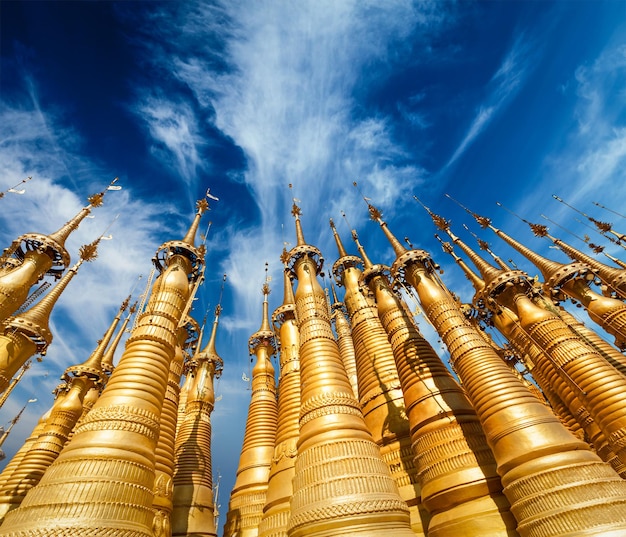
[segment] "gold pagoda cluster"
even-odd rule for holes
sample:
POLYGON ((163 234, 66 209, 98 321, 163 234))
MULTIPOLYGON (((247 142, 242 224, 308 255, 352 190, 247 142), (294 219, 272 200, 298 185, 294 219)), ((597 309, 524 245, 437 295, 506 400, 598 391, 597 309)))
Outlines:
MULTIPOLYGON (((201 199, 189 230, 182 240, 165 242, 153 258, 156 276, 139 309, 127 297, 96 349, 83 363, 66 368, 50 409, 43 415, 28 438, 0 474, 0 536, 139 536, 162 537, 198 535, 217 536, 211 461, 211 414, 215 401, 213 382, 221 373, 224 364, 214 348, 221 306, 217 306, 209 343, 200 351, 203 329, 189 316, 193 299, 204 278, 205 247, 193 245, 202 214, 208 210, 207 199, 201 199), (134 313, 138 313, 117 366, 113 365, 114 353, 134 313), (129 313, 118 327, 126 309, 129 313)), ((53 306, 82 263, 96 258, 99 239, 80 248, 80 261, 66 271, 70 257, 64 246, 66 238, 94 208, 101 205, 105 191, 90 197, 88 205, 58 231, 50 235, 28 234, 17 239, 4 253, 0 261, 0 388, 3 402, 30 365, 29 359, 36 354, 43 356, 53 337, 47 324, 53 306), (32 288, 48 275, 60 281, 39 300, 50 284, 32 288)), ((106 190, 118 190, 114 180, 106 190)))
POLYGON ((496 258, 493 267, 452 233, 448 222, 425 207, 436 225, 450 236, 451 243, 440 240, 476 288, 472 304, 462 304, 439 278, 440 269, 427 251, 404 247, 389 229, 380 212, 368 202, 370 215, 390 242, 396 257, 390 267, 370 261, 355 231, 351 233, 359 255, 348 255, 333 221, 329 222, 339 254, 333 266, 332 302, 319 281, 323 263, 321 251, 305 242, 298 204, 293 206, 298 244, 281 258, 284 264, 284 302, 272 315, 273 332, 269 325, 267 299, 269 288, 265 284, 262 327, 250 339, 250 354, 257 356, 251 380, 251 402, 235 485, 231 495, 224 537, 327 537, 336 536, 523 537, 626 536, 626 360, 619 349, 626 347, 626 269, 608 267, 555 239, 556 244, 575 259, 569 266, 549 261, 513 240, 483 217, 473 215, 537 266, 544 278, 543 284, 496 258), (449 351, 452 372, 421 333, 406 300, 414 295, 423 313, 449 351), (583 305, 599 328, 615 337, 616 348, 560 305, 567 298, 583 305), (455 253, 453 243, 476 265, 476 273, 455 253), (270 356, 280 353, 277 385, 270 356), (498 344, 491 336, 496 328, 507 342, 498 344), (336 287, 343 287, 343 301, 338 300, 336 287), (593 283, 602 285, 603 294, 593 291, 593 283))
MULTIPOLYGON (((268 277, 262 287, 262 323, 247 341, 252 360, 251 397, 235 483, 230 496, 223 537, 427 537, 626 537, 626 358, 626 268, 605 265, 551 236, 545 227, 531 224, 534 234, 551 240, 574 260, 565 265, 540 256, 474 213, 475 220, 524 255, 542 274, 543 283, 494 256, 491 264, 455 235, 448 221, 423 206, 449 241, 439 240, 476 289, 472 304, 462 304, 441 280, 439 267, 428 252, 401 244, 375 207, 368 203, 370 213, 396 254, 391 266, 371 262, 355 230, 351 234, 358 256, 348 253, 332 220, 330 226, 339 254, 331 269, 335 284, 328 291, 319 283, 324 260, 319 249, 305 242, 299 207, 293 204, 297 245, 283 254, 283 302, 270 316, 268 277), (449 352, 450 369, 422 334, 406 300, 411 294, 449 352), (616 338, 614 346, 562 307, 567 299, 583 306, 603 332, 616 338), (490 336, 498 331, 507 342, 500 345, 490 336), (476 269, 456 254, 461 249, 476 269)), ((216 308, 209 343, 200 351, 203 329, 190 316, 192 300, 203 280, 205 248, 193 243, 207 201, 201 200, 185 238, 163 243, 153 260, 158 274, 137 316, 117 366, 112 356, 131 315, 117 328, 131 300, 125 300, 105 336, 85 362, 66 369, 53 404, 0 475, 0 537, 196 537, 217 535, 211 461, 211 414, 216 403, 213 382, 224 366, 215 348, 221 305, 216 308)), ((26 234, 5 250, 0 267, 0 391, 8 393, 36 353, 43 355, 52 338, 47 321, 54 302, 83 262, 95 258, 97 241, 82 248, 80 262, 70 268, 63 240, 102 199, 103 192, 59 231, 50 235, 26 234), (47 274, 61 279, 35 306, 32 287, 47 274)), ((483 240, 480 248, 493 254, 483 240)))

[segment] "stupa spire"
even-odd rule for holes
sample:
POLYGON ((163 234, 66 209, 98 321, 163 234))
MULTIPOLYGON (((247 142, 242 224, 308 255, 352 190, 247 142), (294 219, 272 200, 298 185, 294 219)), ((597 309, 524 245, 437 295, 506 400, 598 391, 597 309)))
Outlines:
POLYGON ((492 251, 490 247, 488 242, 482 239, 465 224, 462 224, 463 228, 468 232, 474 237, 478 244, 480 249, 487 252, 493 259, 500 268, 504 270, 510 270, 511 267, 504 262, 496 253, 492 251))
MULTIPOLYGON (((12 420, 11 419, 9 427, 0 434, 0 447, 2 446, 8 437, 13 427, 17 424, 29 403, 35 402, 37 401, 36 397, 28 400, 12 420)), ((3 453, 0 448, 0 453, 4 454, 3 453)))
POLYGON ((137 301, 134 304, 130 306, 128 314, 122 323, 122 325, 113 339, 113 340, 106 350, 101 361, 101 367, 106 374, 110 376, 114 369, 114 355, 123 335, 125 332, 132 316, 136 312, 137 306, 137 301))
POLYGON ((352 337, 352 330, 349 322, 346 316, 345 304, 338 299, 334 284, 331 281, 331 289, 333 301, 331 305, 331 320, 334 324, 341 358, 353 390, 354 395, 358 400, 358 385, 354 344, 352 337))
POLYGON ((215 349, 219 320, 222 310, 221 301, 226 275, 224 275, 219 300, 216 308, 209 341, 201 351, 196 353, 188 364, 188 368, 193 368, 193 374, 188 370, 187 375, 193 379, 187 390, 184 413, 181 419, 176 437, 176 455, 173 481, 174 485, 173 502, 172 533, 173 537, 190 535, 205 536, 213 536, 217 534, 214 515, 213 481, 211 451, 212 426, 210 416, 214 408, 215 400, 214 379, 221 376, 224 362, 215 349))
POLYGON ((155 453, 159 432, 162 408, 166 393, 170 368, 177 344, 177 332, 190 296, 190 282, 194 283, 203 262, 199 250, 187 245, 179 248, 161 248, 164 253, 160 260, 165 269, 153 284, 153 292, 128 341, 120 361, 102 393, 59 456, 46 472, 37 486, 31 489, 20 506, 8 514, 0 530, 0 535, 36 536, 44 533, 49 537, 99 533, 138 535, 152 535, 155 468, 155 453))
POLYGON ((603 290, 604 294, 615 295, 623 299, 626 298, 626 269, 621 269, 609 266, 597 260, 559 239, 546 234, 546 236, 566 254, 573 259, 589 265, 604 283, 603 290))
POLYGON ((392 267, 392 274, 410 284, 418 294, 422 308, 450 351, 451 361, 478 416, 496 461, 504 490, 518 523, 518 531, 522 536, 566 534, 573 527, 582 532, 593 533, 597 526, 591 519, 593 513, 604 511, 607 526, 594 534, 599 535, 610 527, 623 532, 624 520, 616 515, 621 509, 605 503, 601 497, 605 495, 603 481, 608 480, 620 490, 611 501, 626 502, 626 486, 619 476, 582 442, 565 429, 556 416, 532 394, 502 360, 495 350, 467 321, 448 291, 434 277, 432 263, 427 260, 425 252, 414 251, 398 257, 392 267), (581 495, 562 494, 571 487, 581 490, 581 495), (556 503, 544 504, 546 495, 553 497, 556 503), (533 490, 542 490, 544 494, 536 495, 533 490), (528 450, 528 441, 534 446, 528 450))
MULTIPOLYGON (((299 335, 295 317, 295 299, 289 272, 286 267, 283 272, 284 286, 283 304, 272 313, 272 323, 280 344, 280 376, 278 384, 278 413, 274 451, 270 467, 266 499, 262 517, 259 527, 259 537, 286 537, 290 514, 290 502, 293 491, 293 478, 295 474, 295 464, 299 431, 300 395, 299 335)), ((281 257, 284 264, 287 260, 286 251, 281 257)))
POLYGON ((53 338, 52 334, 49 328, 49 319, 54 306, 69 283, 78 271, 84 261, 91 261, 97 257, 97 246, 100 238, 93 242, 80 248, 80 259, 38 303, 26 311, 8 319, 5 324, 4 332, 0 337, 0 391, 4 391, 8 386, 10 380, 27 359, 37 353, 44 355, 53 338))
POLYGON ((251 388, 252 392, 248 416, 235 484, 232 489, 224 532, 224 537, 249 536, 257 536, 266 500, 270 467, 274 451, 278 416, 274 375, 274 368, 270 359, 276 352, 275 335, 269 326, 268 315, 268 297, 270 290, 266 271, 266 280, 262 288, 264 298, 263 305, 263 318, 260 329, 250 337, 248 343, 250 355, 254 355, 256 359, 252 372, 251 388))
POLYGON ((345 287, 344 301, 351 323, 356 362, 359 400, 366 424, 374 440, 380 447, 383 460, 387 461, 392 475, 398 484, 400 495, 409 505, 412 531, 418 536, 426 533, 422 521, 426 522, 428 516, 421 504, 417 470, 412 464, 411 441, 409 425, 404 409, 404 401, 392 349, 378 315, 375 302, 367 287, 363 290, 360 285, 362 260, 355 256, 342 255, 332 267, 337 285, 345 287))
POLYGON ((326 296, 316 276, 321 269, 322 261, 319 251, 314 246, 300 243, 289 252, 288 266, 298 280, 296 292, 296 314, 300 336, 300 359, 302 384, 299 439, 288 533, 290 537, 311 537, 344 534, 354 536, 378 536, 386 532, 393 532, 399 537, 415 536, 410 529, 408 509, 398 494, 398 488, 380 454, 378 447, 373 441, 349 382, 331 327, 326 296))
POLYGON ((467 278, 474 287, 475 291, 479 292, 483 290, 485 286, 484 280, 477 275, 465 262, 465 261, 456 254, 451 244, 443 241, 439 235, 435 234, 435 238, 441 243, 443 251, 451 256, 463 271, 467 278))
POLYGON ((84 399, 90 390, 102 386, 105 375, 101 365, 102 356, 128 303, 126 299, 96 348, 84 362, 67 368, 62 377, 65 383, 63 396, 55 400, 45 427, 13 473, 0 488, 0 518, 4 518, 7 512, 19 506, 28 491, 37 485, 45 472, 58 456, 66 444, 84 409, 84 399))
POLYGON ((32 364, 32 360, 27 360, 20 369, 18 374, 12 379, 8 387, 0 397, 0 409, 2 407, 10 395, 24 375, 30 368, 32 364))
MULTIPOLYGON (((65 240, 69 235, 90 212, 91 208, 101 205, 106 190, 89 198, 90 204, 84 208, 72 219, 56 232, 49 235, 34 233, 28 233, 19 237, 3 253, 0 263, 6 269, 0 276, 0 321, 5 319, 19 308, 27 298, 30 288, 47 273, 58 279, 70 262, 70 257, 65 247, 65 240)), ((122 188, 114 185, 116 178, 107 188, 122 188)))
POLYGON ((625 235, 614 230, 611 223, 598 220, 577 209, 558 196, 552 195, 553 198, 559 202, 567 206, 578 213, 589 221, 593 223, 597 231, 603 236, 608 238, 606 234, 609 234, 616 238, 613 240, 620 244, 626 240, 626 235, 625 235))
POLYGON ((153 489, 152 509, 154 514, 152 522, 152 537, 171 537, 172 533, 174 502, 173 504, 174 486, 173 480, 175 468, 176 435, 180 389, 180 381, 186 356, 190 348, 197 348, 198 343, 197 322, 187 315, 184 324, 179 324, 177 332, 178 344, 175 349, 174 356, 170 364, 167 386, 160 416, 159 432, 155 450, 155 475, 153 489))
MULTIPOLYGON (((596 277, 588 265, 578 262, 564 264, 552 261, 534 252, 502 231, 490 225, 489 227, 503 240, 529 260, 541 271, 544 281, 544 292, 549 297, 553 297, 559 300, 565 295, 583 304, 587 310, 592 320, 608 332, 616 337, 616 345, 621 348, 626 347, 626 305, 620 300, 600 295, 589 288, 589 283, 596 277)), ((543 226, 524 221, 530 226, 534 233, 544 237, 543 226)), ((619 369, 626 374, 626 368, 620 364, 619 369)))
POLYGON ((392 289, 384 265, 373 265, 363 273, 362 280, 376 297, 378 315, 389 337, 403 393, 411 434, 411 441, 423 501, 431 516, 427 529, 429 535, 456 537, 461 534, 465 536, 515 536, 516 523, 502 489, 494 460, 478 418, 462 388, 454 379, 435 351, 419 332, 406 307, 392 289))

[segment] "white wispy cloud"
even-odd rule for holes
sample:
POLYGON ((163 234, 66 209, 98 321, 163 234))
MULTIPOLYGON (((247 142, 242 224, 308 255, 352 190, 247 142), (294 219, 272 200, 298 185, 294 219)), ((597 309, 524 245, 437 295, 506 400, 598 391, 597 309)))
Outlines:
MULTIPOLYGON (((396 140, 388 119, 377 114, 363 116, 354 97, 355 88, 388 73, 389 66, 399 57, 406 37, 420 27, 432 29, 445 22, 445 12, 434 3, 399 1, 383 5, 357 2, 261 2, 253 4, 236 2, 221 5, 191 4, 177 12, 175 53, 165 52, 157 42, 149 48, 151 59, 190 88, 199 107, 211 112, 215 126, 243 150, 248 165, 243 179, 250 189, 260 212, 259 227, 239 229, 227 237, 230 254, 223 267, 234 274, 230 281, 240 302, 248 301, 258 293, 250 293, 250 282, 262 282, 262 263, 258 262, 259 244, 272 255, 274 278, 280 274, 280 266, 270 245, 293 241, 293 222, 288 213, 292 196, 302 199, 303 223, 308 241, 335 251, 328 228, 328 218, 361 203, 351 185, 354 180, 383 208, 394 203, 423 181, 424 171, 410 159, 405 148, 396 140), (247 277, 237 277, 239 267, 246 267, 247 277), (279 237, 282 223, 286 225, 286 237, 279 237), (293 193, 286 187, 293 182, 293 193)), ((177 161, 195 162, 191 145, 173 144, 166 146, 177 161)), ((158 140, 166 138, 153 129, 156 115, 139 106, 138 112, 158 140)), ((171 97, 169 105, 164 94, 158 108, 180 110, 179 96, 171 97)), ((245 321, 252 326, 258 322, 258 311, 252 302, 244 310, 252 316, 245 321)), ((159 41, 170 36, 165 28, 155 28, 159 41)), ((367 218, 363 204, 352 224, 367 218)))
POLYGON ((206 168, 197 146, 207 144, 199 135, 196 117, 192 108, 186 102, 174 102, 157 95, 143 97, 142 101, 137 110, 144 120, 154 143, 151 148, 153 155, 161 162, 167 163, 188 186, 194 181, 200 172, 206 168))
POLYGON ((532 55, 532 46, 524 34, 520 34, 516 39, 497 70, 490 80, 487 86, 487 95, 485 99, 478 107, 472 121, 463 138, 444 168, 447 168, 455 162, 487 127, 501 109, 509 103, 522 85, 530 70, 532 55))

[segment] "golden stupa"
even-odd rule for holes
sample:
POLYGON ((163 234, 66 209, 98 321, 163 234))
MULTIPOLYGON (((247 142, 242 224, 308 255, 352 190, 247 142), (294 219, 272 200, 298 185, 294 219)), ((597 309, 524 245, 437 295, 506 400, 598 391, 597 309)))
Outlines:
MULTIPOLYGON (((496 260, 493 266, 453 233, 449 222, 424 207, 451 242, 440 240, 475 288, 472 304, 463 304, 445 285, 430 252, 401 245, 376 207, 367 202, 371 218, 380 225, 396 256, 386 264, 371 262, 355 230, 350 231, 359 255, 349 255, 332 220, 331 227, 339 255, 331 270, 337 287, 325 290, 320 282, 324 260, 321 251, 305 241, 300 207, 293 202, 297 245, 280 257, 284 267, 282 303, 270 315, 267 264, 260 327, 247 341, 254 364, 251 374, 246 427, 223 533, 224 537, 381 537, 626 537, 626 360, 620 350, 626 346, 626 269, 606 266, 548 234, 544 226, 530 225, 537 236, 549 238, 576 260, 566 265, 544 258, 473 212, 478 222, 516 249, 540 270, 543 282, 503 262, 482 242, 478 243, 496 260), (423 335, 405 299, 414 292, 426 318, 450 352, 450 369, 423 335), (581 323, 561 305, 571 299, 586 309, 601 333, 581 323), (458 248, 474 263, 476 272, 455 252, 458 248), (489 335, 496 331, 507 341, 502 346, 489 335)), ((213 478, 212 445, 220 441, 220 432, 212 430, 211 416, 216 404, 214 381, 226 366, 215 348, 222 303, 217 305, 208 344, 201 348, 204 326, 194 320, 193 300, 206 272, 204 245, 195 247, 195 234, 209 203, 202 199, 185 238, 164 243, 153 258, 158 275, 140 308, 126 299, 90 357, 65 370, 51 407, 0 474, 0 537, 216 537, 219 531, 217 491, 213 478), (113 354, 135 311, 137 316, 118 364, 113 365, 113 354)), ((49 319, 54 305, 82 262, 96 258, 96 242, 81 248, 79 262, 71 267, 64 239, 103 200, 103 191, 55 234, 26 233, 6 249, 0 261, 0 394, 4 402, 38 353, 42 356, 52 341, 49 319), (60 280, 36 304, 32 285, 49 277, 60 280)))

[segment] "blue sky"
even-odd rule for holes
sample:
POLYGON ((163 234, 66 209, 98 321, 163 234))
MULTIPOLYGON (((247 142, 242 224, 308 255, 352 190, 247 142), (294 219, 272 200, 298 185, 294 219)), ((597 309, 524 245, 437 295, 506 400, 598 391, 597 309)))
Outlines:
MULTIPOLYGON (((578 215, 552 199, 552 193, 625 233, 626 221, 591 204, 593 200, 622 213, 626 196, 626 1, 498 2, 362 2, 345 0, 313 2, 2 2, 0 9, 0 189, 5 190, 30 175, 25 194, 0 198, 0 238, 5 247, 22 232, 54 232, 117 175, 124 190, 106 194, 105 203, 67 242, 74 260, 79 246, 94 239, 111 224, 112 241, 102 244, 98 260, 82 268, 57 305, 51 323, 55 338, 44 361, 35 365, 0 413, 0 422, 5 425, 30 396, 37 396, 3 448, 10 456, 51 402, 50 392, 65 368, 86 358, 141 273, 144 286, 153 253, 163 241, 181 237, 192 218, 194 202, 209 188, 218 198, 204 223, 212 222, 207 241, 207 278, 193 314, 200 320, 214 309, 223 273, 228 275, 217 347, 226 364, 213 417, 213 468, 222 475, 220 498, 223 523, 234 478, 250 394, 241 373, 250 374, 246 340, 259 327, 265 261, 273 277, 272 309, 282 302, 280 250, 294 246, 293 220, 289 213, 293 196, 301 200, 305 238, 322 250, 330 268, 337 255, 327 219, 334 218, 350 252, 349 228, 356 228, 369 256, 376 262, 392 263, 392 252, 368 214, 352 182, 381 209, 395 234, 432 253, 445 270, 444 281, 467 302, 472 288, 433 238, 434 226, 411 196, 417 195, 434 211, 453 220, 453 230, 473 246, 474 240, 460 225, 465 222, 491 244, 493 250, 536 273, 506 246, 478 228, 458 207, 443 196, 446 192, 531 247, 562 262, 567 258, 530 234, 526 226, 495 205, 496 200, 533 222, 543 213, 581 235, 594 233, 574 220, 578 215)), ((554 228, 553 233, 582 248, 584 244, 554 228)), ((436 348, 440 346, 424 321, 420 323, 436 348)), ((624 251, 610 244, 613 255, 624 251)))

